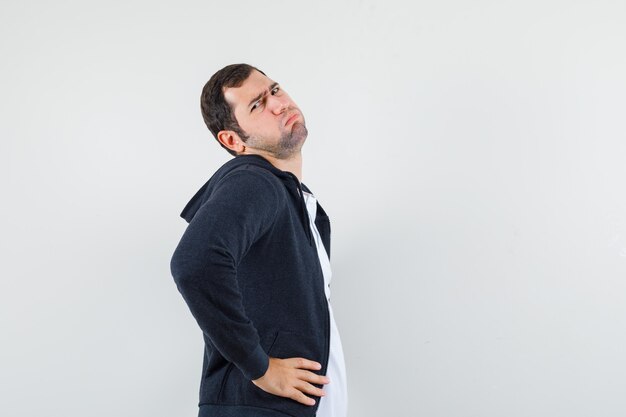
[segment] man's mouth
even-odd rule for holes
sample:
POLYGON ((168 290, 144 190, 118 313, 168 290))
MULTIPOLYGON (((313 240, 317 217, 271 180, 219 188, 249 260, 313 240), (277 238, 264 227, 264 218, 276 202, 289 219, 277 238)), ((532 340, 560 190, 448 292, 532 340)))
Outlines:
POLYGON ((294 114, 288 118, 285 124, 286 127, 289 123, 290 123, 294 121, 299 115, 300 114, 296 113, 294 114))

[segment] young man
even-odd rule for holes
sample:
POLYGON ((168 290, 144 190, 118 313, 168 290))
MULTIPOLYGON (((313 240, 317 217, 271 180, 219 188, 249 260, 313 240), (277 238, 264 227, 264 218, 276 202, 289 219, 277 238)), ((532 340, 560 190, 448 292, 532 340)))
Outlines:
POLYGON ((205 347, 200 393, 199 417, 269 417, 288 416, 347 417, 346 372, 341 342, 330 304, 330 223, 327 215, 311 191, 302 181, 302 148, 308 133, 302 112, 282 87, 256 68, 246 64, 233 64, 225 67, 213 75, 204 87, 201 98, 201 109, 206 124, 220 145, 235 157, 222 165, 186 205, 180 216, 189 223, 172 257, 171 271, 178 288, 203 332, 205 347))

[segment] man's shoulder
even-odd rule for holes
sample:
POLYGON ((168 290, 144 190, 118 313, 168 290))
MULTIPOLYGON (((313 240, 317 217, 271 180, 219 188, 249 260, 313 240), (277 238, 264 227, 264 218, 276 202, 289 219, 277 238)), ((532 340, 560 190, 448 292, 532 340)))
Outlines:
POLYGON ((233 168, 223 175, 219 182, 239 183, 240 182, 255 183, 255 185, 266 185, 276 189, 277 192, 284 188, 284 186, 281 180, 269 170, 257 165, 251 164, 244 164, 233 168))
POLYGON ((181 213, 182 217, 188 222, 194 217, 196 212, 210 200, 214 202, 225 201, 240 201, 252 204, 270 204, 275 207, 285 201, 286 193, 286 188, 281 179, 276 176, 264 162, 258 158, 240 157, 224 163, 194 195, 189 201, 181 213))

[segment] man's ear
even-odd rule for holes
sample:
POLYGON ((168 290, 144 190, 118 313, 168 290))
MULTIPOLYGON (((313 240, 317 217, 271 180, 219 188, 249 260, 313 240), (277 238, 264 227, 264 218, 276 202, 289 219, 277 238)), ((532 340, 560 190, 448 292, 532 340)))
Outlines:
POLYGON ((228 130, 223 130, 218 133, 217 137, 218 141, 228 148, 238 153, 242 152, 244 149, 244 143, 236 132, 228 130))

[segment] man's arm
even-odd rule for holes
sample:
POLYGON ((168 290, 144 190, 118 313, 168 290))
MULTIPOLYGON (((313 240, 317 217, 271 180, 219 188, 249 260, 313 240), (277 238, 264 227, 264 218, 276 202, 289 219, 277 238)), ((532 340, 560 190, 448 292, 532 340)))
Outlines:
POLYGON ((175 251, 171 261, 171 271, 177 286, 198 324, 222 355, 237 366, 248 379, 252 380, 262 377, 269 367, 269 357, 261 346, 257 330, 245 313, 237 281, 237 266, 251 245, 268 230, 275 219, 278 208, 280 195, 271 180, 256 172, 245 169, 232 172, 222 179, 211 196, 198 211, 190 222, 175 251))

